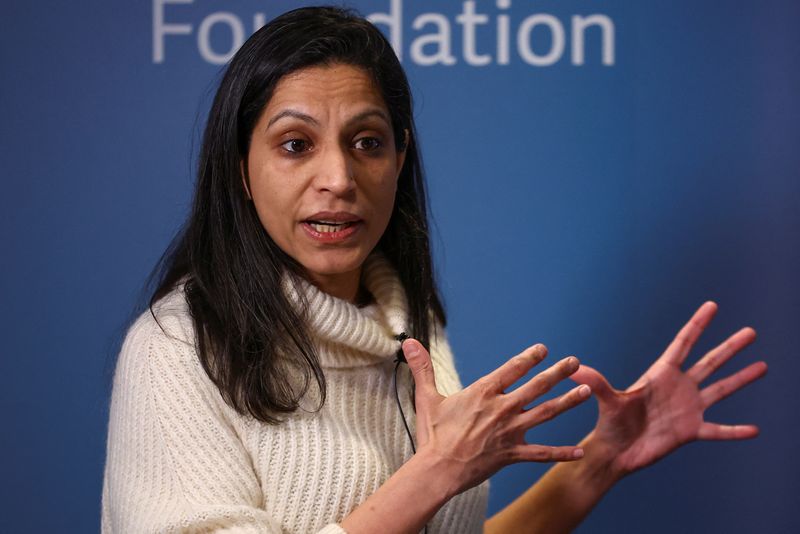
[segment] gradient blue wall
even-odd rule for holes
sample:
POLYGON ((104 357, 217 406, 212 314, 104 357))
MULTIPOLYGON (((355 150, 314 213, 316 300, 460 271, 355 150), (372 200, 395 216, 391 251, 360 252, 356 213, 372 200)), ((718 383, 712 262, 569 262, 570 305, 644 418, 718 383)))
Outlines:
MULTIPOLYGON (((471 382, 535 340, 546 343, 554 356, 576 354, 624 388, 644 370, 701 301, 714 298, 721 306, 718 317, 700 343, 698 355, 744 324, 755 326, 761 338, 730 365, 729 372, 762 357, 771 365, 767 378, 709 410, 712 421, 759 423, 763 436, 745 443, 695 443, 614 488, 579 532, 797 532, 800 477, 797 384, 800 337, 800 150, 800 37, 800 4, 794 0, 684 0, 637 2, 598 0, 477 1, 475 8, 490 21, 475 28, 475 41, 463 46, 462 1, 394 0, 402 9, 402 53, 413 86, 437 232, 434 249, 451 320, 449 332, 464 382, 471 382), (564 52, 537 66, 527 63, 517 44, 517 31, 528 17, 544 13, 564 28, 564 52), (442 15, 450 28, 453 65, 422 66, 411 52, 414 39, 435 29, 432 24, 415 31, 412 21, 424 11, 442 15), (614 24, 614 54, 604 66, 599 27, 586 31, 584 65, 573 64, 572 16, 601 14, 614 24), (496 26, 503 16, 510 22, 508 65, 497 58, 496 26), (492 56, 485 66, 468 64, 471 44, 477 54, 492 56)), ((0 37, 3 72, 1 108, 0 285, 0 404, 6 417, 0 437, 0 532, 97 532, 110 378, 117 348, 148 272, 185 216, 200 132, 221 67, 215 64, 234 44, 239 19, 246 36, 258 19, 270 18, 301 3, 277 1, 106 2, 30 2, 4 1, 0 37), (189 35, 165 35, 160 58, 153 20, 163 7, 165 23, 191 25, 189 35)), ((573 443, 592 427, 596 409, 592 403, 530 433, 530 439, 551 443, 573 443)), ((490 507, 494 512, 534 481, 545 467, 518 464, 494 477, 490 507)), ((539 23, 529 35, 530 52, 541 58, 554 49, 550 28, 539 23)), ((390 0, 351 2, 365 14, 390 11, 390 0)))

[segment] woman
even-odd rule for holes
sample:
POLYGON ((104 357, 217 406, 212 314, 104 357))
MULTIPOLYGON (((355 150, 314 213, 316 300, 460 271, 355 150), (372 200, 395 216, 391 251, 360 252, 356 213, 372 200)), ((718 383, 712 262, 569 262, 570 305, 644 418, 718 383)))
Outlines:
POLYGON ((113 394, 103 497, 103 532, 418 532, 559 532, 572 530, 617 480, 693 439, 742 439, 757 435, 755 426, 726 427, 702 421, 705 408, 764 374, 767 366, 759 362, 701 390, 697 385, 755 337, 753 329, 742 329, 684 373, 679 368, 717 307, 704 304, 657 362, 625 393, 613 389, 599 373, 567 357, 508 394, 504 392, 546 356, 543 345, 532 346, 462 391, 444 333, 445 316, 433 279, 427 229, 424 187, 407 80, 387 40, 367 21, 336 8, 304 8, 280 16, 253 35, 232 60, 218 91, 206 127, 193 210, 186 226, 166 255, 151 307, 129 330, 118 361, 113 394), (552 447, 524 443, 525 431, 588 399, 592 389, 600 402, 598 426, 578 446, 552 447), (486 522, 487 478, 507 464, 524 461, 560 462, 525 494, 486 522), (525 408, 567 376, 583 385, 531 409, 525 408), (406 359, 412 375, 398 371, 396 360, 406 359))

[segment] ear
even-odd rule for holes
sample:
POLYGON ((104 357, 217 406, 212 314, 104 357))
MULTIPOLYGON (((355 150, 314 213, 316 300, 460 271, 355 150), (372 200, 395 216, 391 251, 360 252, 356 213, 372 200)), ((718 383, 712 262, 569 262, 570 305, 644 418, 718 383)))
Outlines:
POLYGON ((244 160, 240 160, 240 171, 242 182, 243 187, 249 200, 253 201, 252 200, 252 196, 250 192, 248 183, 247 174, 245 170, 245 164, 244 160))
POLYGON ((397 155, 396 174, 398 178, 403 166, 407 152, 408 145, 410 140, 410 134, 408 129, 404 129, 404 138, 402 143, 400 146, 401 148, 397 150, 397 155))

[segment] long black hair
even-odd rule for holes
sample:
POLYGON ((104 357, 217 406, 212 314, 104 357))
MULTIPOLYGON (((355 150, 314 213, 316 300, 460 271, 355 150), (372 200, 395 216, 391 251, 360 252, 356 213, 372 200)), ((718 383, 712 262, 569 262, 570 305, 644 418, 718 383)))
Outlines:
POLYGON ((150 301, 150 309, 182 280, 196 333, 196 345, 203 368, 231 406, 264 422, 279 423, 282 415, 295 411, 314 380, 319 387, 320 407, 325 398, 325 378, 304 321, 305 312, 292 306, 280 286, 284 275, 303 276, 302 267, 277 246, 264 229, 242 183, 240 161, 246 161, 253 130, 280 78, 299 69, 317 65, 348 64, 365 69, 377 84, 390 113, 397 149, 406 151, 405 161, 399 177, 395 203, 388 226, 377 246, 398 272, 409 301, 409 334, 427 346, 433 321, 445 325, 445 313, 435 285, 429 242, 425 188, 414 123, 411 96, 407 78, 389 43, 376 27, 350 10, 332 7, 299 8, 277 17, 251 36, 232 59, 221 82, 208 117, 199 160, 198 176, 190 216, 154 270, 155 291, 150 301))

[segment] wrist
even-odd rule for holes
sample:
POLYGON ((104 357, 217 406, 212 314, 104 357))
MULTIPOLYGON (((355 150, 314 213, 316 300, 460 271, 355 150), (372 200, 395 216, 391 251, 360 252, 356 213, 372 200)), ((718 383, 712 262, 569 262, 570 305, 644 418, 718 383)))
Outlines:
POLYGON ((603 486, 602 490, 607 490, 627 474, 621 467, 617 461, 620 451, 616 448, 598 436, 594 429, 581 441, 580 445, 584 450, 585 454, 583 459, 576 462, 581 466, 582 475, 586 478, 588 483, 603 486))
POLYGON ((485 526, 485 532, 495 533, 520 532, 532 532, 565 533, 572 532, 608 491, 624 475, 618 470, 617 451, 593 431, 578 444, 585 450, 583 458, 573 461, 557 463, 524 494, 488 520, 485 526))
POLYGON ((377 532, 392 534, 419 532, 435 514, 453 495, 454 483, 449 471, 443 471, 443 462, 435 456, 424 451, 418 451, 391 476, 382 486, 342 520, 341 526, 347 533, 354 534, 377 532), (387 516, 392 518, 391 525, 386 522, 387 516))
POLYGON ((445 458, 432 452, 426 448, 422 448, 400 469, 407 468, 418 475, 418 480, 424 481, 424 491, 430 495, 427 495, 441 506, 463 490, 460 483, 463 466, 457 462, 445 458))

